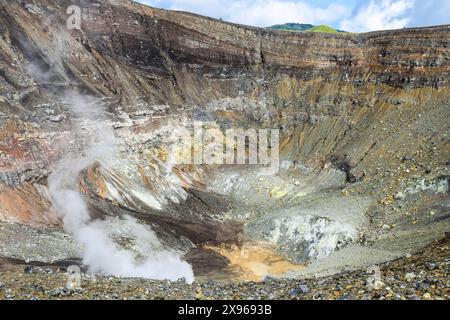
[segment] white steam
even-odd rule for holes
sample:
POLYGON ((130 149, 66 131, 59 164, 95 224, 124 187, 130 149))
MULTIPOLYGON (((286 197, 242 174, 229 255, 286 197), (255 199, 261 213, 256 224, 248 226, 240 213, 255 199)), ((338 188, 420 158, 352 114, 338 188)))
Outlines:
POLYGON ((188 283, 192 283, 194 279, 192 268, 188 263, 182 260, 179 254, 169 251, 163 247, 153 231, 140 224, 130 216, 121 220, 122 226, 128 230, 130 238, 134 239, 140 252, 139 257, 133 251, 122 248, 116 243, 110 229, 111 219, 93 221, 90 216, 88 206, 79 191, 79 178, 80 172, 95 161, 100 160, 106 162, 113 160, 115 140, 114 134, 111 128, 102 117, 104 113, 102 107, 95 99, 70 92, 63 97, 72 113, 74 132, 76 138, 75 145, 82 149, 68 153, 56 166, 49 178, 49 191, 53 202, 64 223, 65 230, 73 235, 77 242, 83 246, 83 263, 89 266, 89 272, 128 277, 141 277, 162 280, 177 280, 184 277, 188 283))

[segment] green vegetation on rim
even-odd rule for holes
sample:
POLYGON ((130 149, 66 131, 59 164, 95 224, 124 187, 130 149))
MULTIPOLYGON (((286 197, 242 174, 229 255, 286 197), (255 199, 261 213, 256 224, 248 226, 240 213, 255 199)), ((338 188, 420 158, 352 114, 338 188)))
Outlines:
POLYGON ((316 32, 333 34, 346 32, 345 31, 337 30, 331 27, 324 25, 315 26, 310 24, 288 23, 280 25, 276 25, 269 27, 269 29, 280 30, 290 31, 297 32, 316 32))
POLYGON ((328 26, 324 25, 319 25, 321 26, 316 26, 305 31, 306 32, 314 32, 329 33, 333 34, 342 32, 328 26))

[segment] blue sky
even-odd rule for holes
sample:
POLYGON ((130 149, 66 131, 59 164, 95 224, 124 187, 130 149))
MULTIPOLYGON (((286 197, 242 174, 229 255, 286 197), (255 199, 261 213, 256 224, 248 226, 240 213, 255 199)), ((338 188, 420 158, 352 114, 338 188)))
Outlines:
POLYGON ((348 31, 359 32, 417 26, 425 26, 443 24, 450 24, 450 0, 187 0, 186 0, 134 0, 159 8, 188 11, 237 23, 263 27, 290 22, 318 24, 325 24, 348 31))

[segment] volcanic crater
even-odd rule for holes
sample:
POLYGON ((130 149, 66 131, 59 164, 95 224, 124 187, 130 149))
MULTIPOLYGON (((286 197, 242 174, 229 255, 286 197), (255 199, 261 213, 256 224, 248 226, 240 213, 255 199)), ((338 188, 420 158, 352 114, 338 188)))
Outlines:
POLYGON ((293 33, 238 25, 183 12, 166 11, 123 0, 79 1, 78 6, 95 11, 91 19, 83 19, 81 29, 67 28, 67 9, 75 1, 61 0, 3 0, 0 5, 0 244, 3 269, 25 264, 52 265, 79 264, 89 271, 90 266, 76 237, 72 236, 67 218, 54 199, 55 189, 66 187, 77 194, 88 210, 91 221, 104 221, 116 245, 133 253, 137 260, 148 255, 136 241, 136 233, 128 232, 127 216, 155 234, 161 247, 145 250, 170 250, 191 265, 197 280, 260 281, 267 277, 306 278, 376 265, 411 254, 442 238, 450 229, 449 165, 450 45, 450 26, 443 26, 352 34, 293 33), (193 129, 193 123, 214 124, 224 132, 231 128, 279 130, 279 171, 268 175, 266 165, 210 165, 200 164, 168 165, 180 128, 193 129), (69 154, 78 163, 62 169, 70 179, 52 188, 59 166, 69 154), (105 158, 97 148, 106 145, 110 150, 105 158))

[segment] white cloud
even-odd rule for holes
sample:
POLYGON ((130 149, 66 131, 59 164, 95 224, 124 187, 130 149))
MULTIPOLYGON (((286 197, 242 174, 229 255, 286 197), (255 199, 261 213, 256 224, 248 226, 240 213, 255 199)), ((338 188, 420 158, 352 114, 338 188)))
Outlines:
POLYGON ((450 24, 450 0, 432 0, 422 1, 416 0, 415 3, 414 9, 411 14, 412 19, 408 26, 427 26, 445 24, 450 24))
POLYGON ((193 12, 238 23, 264 27, 288 22, 309 23, 317 25, 324 24, 334 26, 347 31, 360 32, 416 26, 425 26, 450 23, 450 0, 322 0, 318 1, 314 0, 137 0, 137 1, 161 8, 193 12))
POLYGON ((230 8, 229 18, 232 22, 243 23, 258 26, 267 26, 290 22, 294 22, 316 24, 331 24, 346 16, 350 13, 350 8, 342 5, 332 4, 325 8, 313 7, 303 2, 272 0, 261 0, 259 1, 251 1, 243 2, 235 1, 230 8))
POLYGON ((376 30, 399 29, 408 25, 411 20, 411 18, 407 16, 409 10, 414 7, 414 0, 372 0, 365 6, 360 7, 351 18, 343 20, 340 25, 341 29, 349 31, 360 32, 376 30))
POLYGON ((325 7, 318 7, 310 5, 304 1, 292 0, 169 0, 141 0, 141 2, 174 10, 182 10, 199 13, 205 15, 220 18, 232 22, 263 27, 290 22, 318 24, 331 24, 336 23, 349 16, 351 12, 351 8, 347 6, 339 4, 331 4, 325 7))

